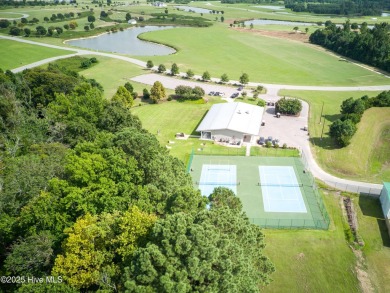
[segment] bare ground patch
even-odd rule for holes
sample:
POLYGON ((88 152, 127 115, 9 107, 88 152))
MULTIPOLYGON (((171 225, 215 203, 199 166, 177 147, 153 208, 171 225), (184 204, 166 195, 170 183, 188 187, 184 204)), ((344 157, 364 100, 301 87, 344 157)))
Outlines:
POLYGON ((278 38, 287 39, 300 42, 309 43, 309 35, 303 33, 297 32, 298 33, 293 32, 281 31, 272 31, 256 29, 252 29, 238 28, 233 28, 234 30, 246 32, 256 35, 271 37, 278 38))

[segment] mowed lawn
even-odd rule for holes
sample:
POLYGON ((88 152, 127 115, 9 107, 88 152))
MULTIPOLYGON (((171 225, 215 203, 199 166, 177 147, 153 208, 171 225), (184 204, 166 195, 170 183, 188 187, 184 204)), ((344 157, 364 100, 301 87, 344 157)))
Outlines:
POLYGON ((354 269, 356 260, 353 253, 346 242, 342 223, 343 218, 339 203, 339 196, 327 193, 324 199, 326 207, 331 219, 331 224, 328 231, 310 230, 264 230, 266 246, 265 253, 275 265, 276 271, 272 276, 274 281, 268 286, 264 288, 263 292, 277 293, 292 292, 359 292, 359 284, 354 269))
MULTIPOLYGON (((333 191, 322 190, 323 196, 327 209, 332 221, 329 231, 295 230, 291 231, 285 230, 264 230, 266 246, 265 253, 275 265, 276 271, 272 276, 274 281, 262 291, 267 292, 361 292, 358 280, 356 276, 356 258, 345 238, 343 223, 344 219, 340 205, 340 195, 333 191)), ((378 199, 366 197, 353 197, 354 206, 358 216, 358 231, 364 242, 362 266, 367 273, 375 292, 390 292, 390 269, 388 265, 390 261, 390 241, 386 228, 378 199)))
POLYGON ((70 51, 50 48, 39 46, 32 45, 9 40, 0 39, 0 66, 3 70, 12 69, 38 61, 44 59, 57 56, 65 55, 75 53, 70 51))
POLYGON ((188 159, 190 154, 193 149, 199 153, 210 154, 239 155, 245 155, 245 148, 227 148, 222 146, 216 145, 209 141, 202 141, 197 138, 190 138, 186 140, 181 140, 175 139, 175 134, 181 132, 188 134, 200 135, 195 130, 213 103, 218 103, 225 102, 216 97, 210 98, 208 103, 204 104, 198 104, 191 102, 185 102, 169 101, 158 104, 152 104, 135 107, 131 109, 132 114, 137 115, 140 119, 144 128, 156 136, 160 143, 167 146, 170 150, 171 155, 175 156, 187 164, 188 159))
POLYGON ((340 106, 342 102, 350 97, 357 98, 367 95, 370 97, 375 96, 380 92, 329 92, 307 91, 282 90, 279 94, 284 96, 297 97, 305 100, 310 103, 309 129, 311 140, 313 153, 317 161, 323 169, 330 173, 341 177, 364 181, 380 183, 384 180, 390 181, 390 167, 389 140, 386 129, 389 129, 390 117, 390 108, 377 108, 368 110, 364 115, 362 121, 358 125, 358 130, 352 139, 350 145, 344 148, 339 148, 329 136, 329 127, 332 122, 340 117, 340 106), (323 118, 321 118, 322 105, 324 105, 323 110, 323 118))
POLYGON ((106 98, 110 99, 114 95, 117 90, 119 86, 123 86, 126 82, 130 82, 133 86, 135 91, 137 91, 141 95, 143 88, 148 88, 149 91, 151 86, 137 83, 130 80, 130 78, 139 75, 144 74, 150 72, 134 64, 117 59, 106 57, 99 56, 95 56, 91 55, 90 57, 96 57, 98 61, 98 64, 88 69, 82 71, 79 73, 87 78, 93 78, 103 86, 104 90, 104 94, 106 98))
POLYGON ((184 72, 191 68, 197 74, 201 75, 206 70, 214 77, 219 77, 225 72, 231 80, 238 80, 243 71, 248 74, 250 81, 268 83, 304 85, 364 85, 387 84, 389 79, 348 62, 341 62, 338 58, 331 55, 322 50, 318 50, 306 44, 288 40, 265 37, 252 34, 249 28, 246 33, 229 29, 227 24, 215 24, 212 28, 179 28, 147 33, 141 36, 146 39, 171 45, 179 49, 178 53, 169 56, 139 57, 145 61, 151 59, 156 65, 163 63, 169 69, 174 61, 178 64, 180 71, 184 72))

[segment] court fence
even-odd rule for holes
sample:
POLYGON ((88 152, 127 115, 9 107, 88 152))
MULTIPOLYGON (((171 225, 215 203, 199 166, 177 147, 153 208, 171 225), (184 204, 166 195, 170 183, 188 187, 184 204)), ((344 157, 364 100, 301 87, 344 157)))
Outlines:
POLYGON ((281 219, 259 218, 249 218, 249 221, 253 224, 261 226, 262 228, 275 229, 316 229, 327 230, 329 226, 329 221, 323 220, 300 219, 281 219))

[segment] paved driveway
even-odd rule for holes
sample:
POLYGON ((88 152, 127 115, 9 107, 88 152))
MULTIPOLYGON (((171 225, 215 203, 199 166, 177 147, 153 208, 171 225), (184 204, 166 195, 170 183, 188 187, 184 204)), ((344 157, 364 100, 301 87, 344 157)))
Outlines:
MULTIPOLYGON (((302 145, 309 143, 309 139, 308 132, 303 130, 304 126, 308 126, 308 113, 309 107, 306 102, 302 102, 303 106, 300 116, 296 117, 290 116, 280 116, 280 118, 275 117, 275 106, 267 106, 263 115, 263 121, 265 122, 265 126, 261 127, 260 132, 260 136, 267 137, 271 136, 275 139, 279 139, 279 145, 282 146, 285 142, 288 147, 295 147, 301 149, 302 145)), ((276 99, 268 99, 268 101, 276 101, 276 99)))

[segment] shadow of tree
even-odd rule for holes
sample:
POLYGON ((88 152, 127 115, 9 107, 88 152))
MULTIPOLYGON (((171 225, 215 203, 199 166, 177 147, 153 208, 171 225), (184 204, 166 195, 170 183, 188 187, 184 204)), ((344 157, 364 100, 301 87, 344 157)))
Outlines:
POLYGON ((321 139, 321 137, 311 137, 310 139, 311 143, 323 149, 330 150, 340 149, 341 147, 338 146, 331 137, 326 136, 321 139))
POLYGON ((332 115, 326 114, 322 116, 324 117, 324 119, 330 122, 334 122, 335 120, 340 119, 342 115, 340 114, 334 114, 332 115))

